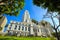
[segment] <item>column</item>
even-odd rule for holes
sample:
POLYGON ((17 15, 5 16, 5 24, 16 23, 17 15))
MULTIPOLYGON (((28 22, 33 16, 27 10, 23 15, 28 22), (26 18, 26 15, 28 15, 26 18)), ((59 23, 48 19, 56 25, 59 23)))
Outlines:
POLYGON ((14 30, 15 26, 15 24, 12 24, 11 29, 12 30, 14 30))
POLYGON ((42 32, 41 34, 41 28, 39 28, 39 33, 41 37, 42 32))
POLYGON ((30 27, 30 30, 31 34, 34 34, 33 29, 33 27, 30 27))
POLYGON ((9 23, 7 30, 10 30, 10 25, 9 23))
POLYGON ((52 36, 50 31, 47 27, 48 31, 48 33, 50 36, 51 37, 52 36))
POLYGON ((21 32, 22 30, 22 25, 20 30, 21 32))
POLYGON ((28 28, 27 26, 27 30, 28 32, 28 28))
POLYGON ((18 24, 16 29, 18 30, 19 30, 18 27, 19 29, 19 25, 18 24))
POLYGON ((24 27, 24 32, 25 30, 25 25, 24 27))

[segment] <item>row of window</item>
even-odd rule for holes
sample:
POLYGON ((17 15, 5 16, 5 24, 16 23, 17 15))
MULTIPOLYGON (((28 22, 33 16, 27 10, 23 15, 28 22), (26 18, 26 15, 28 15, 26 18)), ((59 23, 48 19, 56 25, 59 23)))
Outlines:
MULTIPOLYGON (((48 30, 42 29, 41 28, 41 32, 44 32, 48 30)), ((14 29, 16 30, 17 29, 17 25, 16 24, 14 29)), ((19 26, 18 30, 20 30, 21 28, 21 26, 19 26)), ((23 29, 24 31, 24 26, 22 26, 22 31, 23 29)), ((27 31, 27 27, 25 27, 25 31, 27 31)), ((28 27, 28 31, 30 31, 30 27, 28 27)), ((12 26, 13 25, 11 25, 10 30, 12 26)), ((39 33, 39 28, 38 31, 39 33)), ((30 26, 30 25, 29 24, 29 26, 30 26)))
MULTIPOLYGON (((18 30, 20 30, 21 28, 22 27, 22 30, 24 30, 24 26, 21 26, 19 26, 18 30)), ((16 30, 18 26, 16 24, 14 29, 16 30)), ((27 31, 27 27, 25 27, 25 31, 27 31)), ((30 27, 28 27, 28 31, 30 31, 30 27)), ((11 25, 9 29, 13 28, 12 27, 11 25)))
MULTIPOLYGON (((31 26, 31 24, 27 24, 24 26, 31 26)), ((10 24, 11 27, 13 24, 10 24)), ((15 26, 17 26, 16 24, 15 26)), ((23 23, 23 25, 24 25, 24 24, 23 23)))

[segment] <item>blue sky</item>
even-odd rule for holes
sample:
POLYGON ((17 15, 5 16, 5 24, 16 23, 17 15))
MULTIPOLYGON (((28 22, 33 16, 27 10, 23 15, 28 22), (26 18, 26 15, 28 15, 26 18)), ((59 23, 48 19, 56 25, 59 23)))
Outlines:
MULTIPOLYGON (((5 15, 7 18, 9 24, 12 19, 13 21, 20 21, 21 22, 22 21, 23 15, 24 14, 25 10, 28 10, 30 14, 31 19, 35 19, 35 20, 40 21, 42 20, 44 14, 45 15, 46 12, 47 12, 47 9, 45 9, 41 7, 37 7, 36 5, 33 4, 32 0, 25 0, 25 5, 24 8, 22 10, 20 10, 20 14, 17 17, 16 16, 9 16, 9 15, 5 15)), ((52 23, 51 19, 46 18, 46 19, 43 20, 49 21, 50 23, 52 23)), ((56 20, 56 19, 55 19, 56 20)), ((57 21, 56 22, 57 22, 57 21)))

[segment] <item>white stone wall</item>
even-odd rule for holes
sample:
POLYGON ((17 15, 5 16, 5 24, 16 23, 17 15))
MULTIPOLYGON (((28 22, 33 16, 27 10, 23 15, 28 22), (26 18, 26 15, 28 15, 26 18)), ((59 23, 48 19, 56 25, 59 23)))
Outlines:
POLYGON ((40 27, 37 31, 37 36, 41 36, 42 35, 40 27), (38 30, 39 30, 39 31, 38 32, 38 30))
POLYGON ((30 27, 30 34, 33 35, 34 34, 33 27, 30 27))
MULTIPOLYGON (((11 24, 8 25, 8 29, 7 30, 10 30, 10 31, 12 33, 11 31, 15 31, 15 32, 21 32, 21 35, 26 35, 26 36, 28 35, 29 31, 28 31, 28 27, 27 26, 23 26, 23 24, 20 24, 18 25, 14 23, 12 24, 12 27, 11 24), (15 25, 17 25, 17 28, 15 29, 15 25), (19 26, 20 26, 20 30, 19 30, 19 26), (24 27, 22 31, 22 27, 24 27), (11 29, 9 29, 11 27, 11 29), (25 27, 27 28, 25 29, 25 27)), ((17 36, 20 35, 19 33, 17 36)), ((15 33, 13 32, 13 33, 15 33)), ((12 22, 11 22, 12 23, 12 22)))

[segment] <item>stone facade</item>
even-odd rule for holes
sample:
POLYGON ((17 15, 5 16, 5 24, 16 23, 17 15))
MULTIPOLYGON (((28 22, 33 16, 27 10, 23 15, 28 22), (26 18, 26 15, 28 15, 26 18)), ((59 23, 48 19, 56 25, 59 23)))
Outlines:
MULTIPOLYGON (((45 28, 40 24, 37 25, 31 21, 30 16, 28 11, 26 10, 23 17, 23 21, 21 22, 11 21, 9 25, 8 24, 8 28, 7 31, 9 35, 24 36, 47 36, 47 35, 51 36, 51 31, 50 30, 52 29, 46 28, 45 28), (47 32, 43 30, 45 30, 49 31, 47 32)), ((50 27, 50 26, 49 25, 49 27, 50 27)))
POLYGON ((7 18, 5 16, 2 16, 0 20, 0 28, 1 30, 0 30, 0 33, 4 32, 5 25, 7 24, 7 18), (1 28, 2 28, 2 29, 1 28))
POLYGON ((40 29, 42 37, 43 36, 53 36, 50 34, 54 32, 53 31, 51 24, 49 22, 42 20, 41 23, 40 21, 38 25, 40 25, 40 29))

